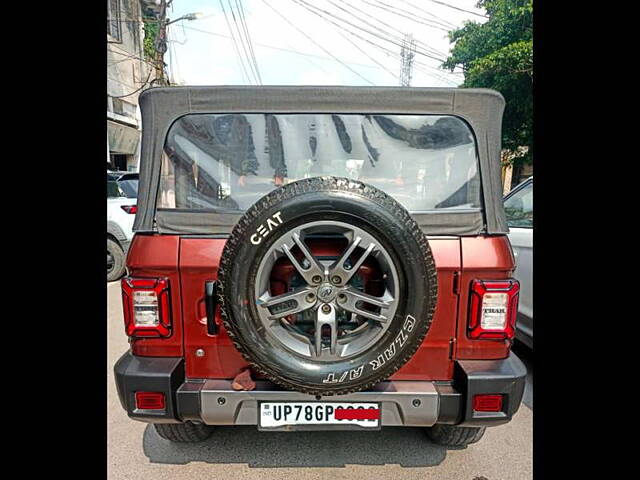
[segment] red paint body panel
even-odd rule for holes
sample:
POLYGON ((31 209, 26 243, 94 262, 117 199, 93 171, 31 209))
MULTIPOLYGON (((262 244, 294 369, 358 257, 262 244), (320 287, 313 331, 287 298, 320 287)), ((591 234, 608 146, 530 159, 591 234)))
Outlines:
POLYGON ((508 356, 511 345, 511 340, 489 340, 485 339, 473 340, 469 338, 467 334, 468 330, 467 323, 469 312, 471 282, 475 279, 497 280, 511 278, 515 265, 515 260, 507 235, 491 237, 461 237, 462 257, 463 267, 460 284, 460 304, 455 355, 456 359, 500 359, 508 356))
POLYGON ((400 370, 390 377, 395 380, 444 380, 452 378, 454 363, 450 356, 450 341, 455 335, 456 321, 458 304, 457 296, 453 291, 453 282, 454 274, 460 270, 461 266, 459 239, 443 239, 431 238, 429 242, 435 261, 438 278, 438 298, 434 315, 431 326, 423 342, 414 355, 400 370))
POLYGON ((234 346, 221 322, 219 310, 217 308, 215 321, 219 326, 218 335, 209 335, 207 332, 204 290, 204 281, 217 280, 219 263, 226 239, 189 238, 185 237, 181 239, 180 267, 183 296, 183 320, 185 336, 184 340, 186 376, 190 378, 232 378, 248 365, 234 346), (205 355, 201 357, 195 355, 196 349, 204 349, 205 355))
POLYGON ((130 275, 136 277, 168 277, 169 285, 172 320, 172 334, 167 338, 148 338, 132 339, 131 346, 133 354, 143 356, 183 356, 181 298, 180 277, 178 269, 179 248, 180 236, 152 235, 134 235, 127 257, 127 265, 130 275))
MULTIPOLYGON (((132 342, 133 354, 147 356, 182 356, 184 351, 187 378, 231 379, 248 365, 233 345, 221 323, 219 311, 215 313, 220 332, 216 335, 208 335, 204 299, 204 285, 207 280, 217 280, 219 262, 226 239, 192 238, 173 235, 135 235, 129 252, 128 265, 131 275, 148 277, 163 276, 170 278, 173 321, 173 335, 166 339, 137 339, 132 342), (201 357, 194 355, 197 349, 204 349, 205 355, 201 357)), ((425 339, 412 359, 390 378, 397 380, 447 380, 452 378, 455 359, 473 359, 506 358, 511 341, 472 340, 467 337, 467 321, 470 283, 474 278, 491 279, 503 279, 511 276, 515 263, 507 236, 494 237, 430 238, 429 242, 434 255, 438 277, 438 299, 431 327, 425 339)), ((313 253, 332 254, 331 250, 317 245, 313 253)), ((278 275, 286 277, 287 272, 284 268, 278 275)))

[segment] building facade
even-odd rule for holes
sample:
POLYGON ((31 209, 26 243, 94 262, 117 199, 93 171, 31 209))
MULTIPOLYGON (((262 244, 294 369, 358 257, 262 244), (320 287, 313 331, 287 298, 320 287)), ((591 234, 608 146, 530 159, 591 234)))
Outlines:
POLYGON ((138 105, 138 97, 141 92, 154 84, 157 74, 155 59, 145 55, 144 42, 145 33, 143 15, 148 19, 150 15, 157 16, 160 11, 161 0, 107 0, 107 168, 113 170, 138 171, 141 120, 138 105))

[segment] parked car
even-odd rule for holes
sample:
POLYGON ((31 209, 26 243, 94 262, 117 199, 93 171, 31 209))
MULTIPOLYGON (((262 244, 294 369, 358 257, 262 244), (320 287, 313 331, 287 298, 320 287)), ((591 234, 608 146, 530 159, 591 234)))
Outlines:
POLYGON ((125 259, 133 234, 132 227, 137 207, 136 202, 139 173, 107 171, 107 281, 113 281, 122 277, 126 270, 125 259))
POLYGON ((516 338, 533 350, 533 177, 529 177, 505 196, 504 203, 507 222, 510 229, 509 236, 516 260, 516 268, 514 276, 520 283, 520 292, 519 307, 516 325, 516 338))
POLYGON ((384 426, 422 427, 434 443, 461 447, 479 441, 487 428, 509 422, 521 404, 527 369, 512 351, 519 284, 512 276, 514 265, 500 186, 500 131, 505 99, 497 92, 483 89, 410 88, 198 86, 148 89, 139 96, 143 119, 138 206, 127 264, 128 275, 121 280, 125 330, 130 346, 113 367, 120 403, 131 419, 152 423, 160 437, 175 442, 194 442, 210 437, 214 425, 253 425, 263 431, 322 430, 378 430, 384 426))

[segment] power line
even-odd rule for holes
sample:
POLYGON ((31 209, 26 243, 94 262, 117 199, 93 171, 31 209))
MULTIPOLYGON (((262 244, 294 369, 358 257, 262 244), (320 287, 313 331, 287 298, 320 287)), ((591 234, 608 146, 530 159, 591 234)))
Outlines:
POLYGON ((142 57, 135 55, 131 54, 108 49, 108 52, 126 57, 121 60, 119 60, 106 64, 109 66, 115 65, 131 59, 141 61, 145 63, 154 67, 155 69, 155 64, 151 61, 142 57))
POLYGON ((448 32, 448 30, 442 27, 433 25, 422 20, 418 18, 415 14, 411 16, 408 16, 402 13, 397 12, 389 8, 388 4, 382 4, 383 6, 372 3, 362 0, 364 4, 365 3, 376 8, 378 8, 394 14, 401 17, 411 20, 419 24, 424 25, 437 29, 448 32))
POLYGON ((283 16, 273 7, 265 0, 261 0, 279 16, 300 33, 317 46, 337 61, 346 68, 364 80, 368 83, 375 86, 375 84, 369 80, 340 60, 310 37, 304 32, 292 23, 285 17, 283 16))
POLYGON ((246 40, 243 35, 241 28, 238 24, 234 10, 231 3, 231 0, 227 0, 227 2, 240 42, 242 49, 244 53, 244 58, 249 66, 249 70, 251 73, 256 84, 259 83, 257 75, 254 69, 254 66, 251 60, 246 44, 246 40))
MULTIPOLYGON (((396 32, 400 35, 404 36, 406 32, 400 30, 393 26, 388 24, 376 17, 350 4, 344 4, 347 5, 352 9, 382 24, 396 32)), ((435 55, 441 55, 446 57, 447 55, 432 48, 422 42, 418 40, 415 40, 417 44, 422 45, 424 49, 435 55)), ((395 37, 393 35, 377 26, 365 21, 364 19, 357 17, 357 18, 364 23, 373 27, 379 30, 383 33, 391 37, 395 37)), ((332 4, 349 14, 355 17, 356 16, 353 12, 350 12, 328 0, 332 4)), ((396 37, 399 43, 402 41, 402 37, 396 37)))
MULTIPOLYGON (((255 42, 253 44, 263 47, 295 54, 300 56, 307 57, 311 57, 319 59, 326 60, 336 61, 335 58, 302 52, 294 49, 289 49, 261 43, 255 42)), ((189 30, 192 30, 197 32, 215 36, 222 37, 227 39, 231 39, 230 36, 209 31, 195 28, 191 27, 183 27, 189 30)), ((378 69, 378 67, 371 65, 354 62, 345 62, 344 63, 357 66, 369 68, 374 68, 378 69)))
POLYGON ((444 25, 432 19, 428 19, 422 16, 420 16, 415 13, 387 3, 383 2, 379 0, 374 0, 379 4, 383 5, 394 10, 398 10, 399 11, 413 16, 414 21, 418 21, 414 19, 419 19, 428 24, 432 24, 440 30, 448 31, 451 29, 446 25, 444 25))
MULTIPOLYGON (((379 39, 387 42, 391 43, 397 47, 402 47, 400 40, 386 38, 377 33, 373 32, 370 30, 362 27, 320 8, 310 4, 303 0, 294 0, 303 3, 307 9, 311 9, 319 11, 324 13, 335 19, 347 24, 370 35, 374 36, 379 39)), ((431 54, 420 50, 416 50, 416 52, 426 57, 430 58, 439 62, 443 62, 444 59, 435 57, 431 54)), ((389 36, 393 38, 392 34, 389 36)))
POLYGON ((457 26, 447 20, 440 17, 429 11, 419 7, 415 5, 407 0, 404 0, 404 4, 405 3, 417 10, 434 18, 441 21, 439 23, 451 29, 457 28, 455 27, 457 26))
POLYGON ((260 74, 254 49, 253 48, 253 43, 249 31, 247 23, 243 5, 242 0, 235 0, 238 9, 241 22, 244 28, 245 35, 248 43, 254 67, 256 72, 258 76, 259 82, 262 86, 262 79, 260 74))
POLYGON ((252 83, 249 76, 239 49, 229 21, 222 0, 219 0, 221 8, 223 12, 234 46, 237 56, 239 62, 243 73, 244 73, 244 77, 248 84, 252 83))
POLYGON ((475 12, 468 10, 463 9, 456 6, 451 5, 445 2, 440 1, 436 0, 427 0, 437 4, 438 4, 457 10, 475 15, 480 17, 487 18, 489 17, 487 15, 479 14, 475 12))
MULTIPOLYGON (((319 10, 326 13, 333 18, 335 18, 366 32, 384 41, 389 42, 399 47, 402 47, 401 43, 390 40, 363 28, 357 26, 326 11, 310 5, 303 0, 292 0, 298 3, 301 2, 305 4, 305 8, 313 13, 315 13, 326 21, 332 23, 334 23, 331 20, 324 17, 315 10, 319 10), (316 9, 312 10, 309 7, 316 9)), ((397 57, 395 52, 391 52, 387 49, 356 34, 347 28, 342 26, 339 26, 346 32, 384 51, 385 51, 388 57, 390 52, 393 57, 397 57)), ((424 66, 438 72, 438 75, 431 75, 442 81, 454 84, 456 83, 442 76, 442 72, 435 68, 425 64, 424 66)), ((434 58, 429 55, 420 51, 416 51, 419 53, 430 58, 434 58)), ((435 59, 439 61, 442 59, 435 59)))
MULTIPOLYGON (((348 28, 337 24, 333 21, 325 17, 319 13, 306 7, 305 5, 300 5, 302 6, 311 12, 319 16, 328 23, 332 23, 351 35, 371 45, 380 50, 388 56, 397 59, 398 57, 397 53, 390 50, 355 33, 348 28)), ((434 70, 438 74, 431 74, 423 69, 419 70, 428 75, 446 83, 454 84, 456 83, 443 76, 444 72, 439 71, 435 68, 428 65, 423 65, 427 68, 434 70)), ((292 0, 297 3, 304 0, 292 0)), ((380 37, 374 34, 378 39, 382 37, 380 37)), ((383 38, 381 39, 389 41, 388 39, 383 38)), ((402 45, 391 42, 395 45, 402 45)), ((394 77, 397 78, 394 73, 394 77)))
MULTIPOLYGON (((398 76, 385 66, 372 57, 365 51, 353 41, 346 37, 344 35, 341 31, 341 27, 334 22, 329 21, 331 23, 335 26, 340 36, 341 36, 371 60, 378 65, 384 70, 388 72, 391 75, 397 80, 398 76)), ((311 12, 321 17, 323 20, 328 21, 328 20, 323 17, 316 12, 312 11, 311 12)), ((307 8, 302 5, 298 4, 299 6, 303 6, 303 8, 307 8)), ((353 35, 351 32, 347 32, 353 35)), ((358 37, 357 35, 354 36, 358 37)))
POLYGON ((130 96, 140 91, 147 86, 150 77, 153 70, 154 69, 149 69, 149 71, 147 77, 141 86, 137 89, 125 95, 121 95, 117 96, 110 95, 111 98, 122 98, 130 96))
MULTIPOLYGON (((419 40, 415 40, 417 45, 421 45, 421 48, 427 50, 435 55, 441 56, 437 58, 429 57, 437 60, 440 62, 444 62, 448 54, 440 51, 428 46, 423 42, 419 40)), ((405 33, 390 25, 383 22, 375 17, 373 17, 365 12, 352 5, 349 6, 356 10, 377 20, 378 22, 382 23, 402 35, 406 34, 405 33)), ((379 6, 370 3, 365 0, 361 0, 368 5, 388 11, 389 13, 393 13, 397 15, 397 12, 391 11, 379 6)), ((423 65, 428 68, 434 68, 426 64, 419 62, 416 59, 415 63, 423 65)), ((452 71, 451 74, 461 75, 464 72, 456 72, 452 71)), ((383 32, 392 37, 394 37, 387 32, 383 32)), ((454 24, 451 28, 457 28, 454 24)), ((408 18, 401 14, 400 16, 408 18)), ((418 51, 417 53, 423 53, 418 51)))
MULTIPOLYGON (((257 42, 254 42, 255 45, 266 48, 294 54, 302 57, 322 70, 327 71, 321 66, 307 59, 314 58, 322 60, 340 61, 335 58, 308 53, 289 48, 285 48, 257 42)), ((441 81, 455 83, 449 79, 433 73, 428 72, 423 68, 419 68, 420 65, 439 73, 443 73, 452 74, 448 72, 441 72, 431 66, 418 62, 414 60, 414 68, 430 76, 437 78, 441 81)), ((373 42, 358 36, 347 29, 343 29, 348 33, 372 45, 390 57, 397 58, 397 54, 373 42)), ((231 36, 192 27, 184 26, 183 28, 200 33, 223 38, 231 40, 231 36)), ((342 62, 351 65, 368 68, 380 69, 379 66, 365 64, 354 62, 342 62)), ((454 75, 459 72, 453 72, 454 75)))

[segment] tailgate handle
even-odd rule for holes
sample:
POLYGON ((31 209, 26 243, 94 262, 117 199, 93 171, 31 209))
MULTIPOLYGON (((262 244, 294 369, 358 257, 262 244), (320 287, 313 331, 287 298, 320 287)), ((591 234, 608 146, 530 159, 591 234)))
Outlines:
POLYGON ((212 335, 216 335, 218 332, 218 328, 215 322, 215 314, 217 302, 217 281, 205 281, 205 304, 207 319, 207 330, 208 334, 212 335))

